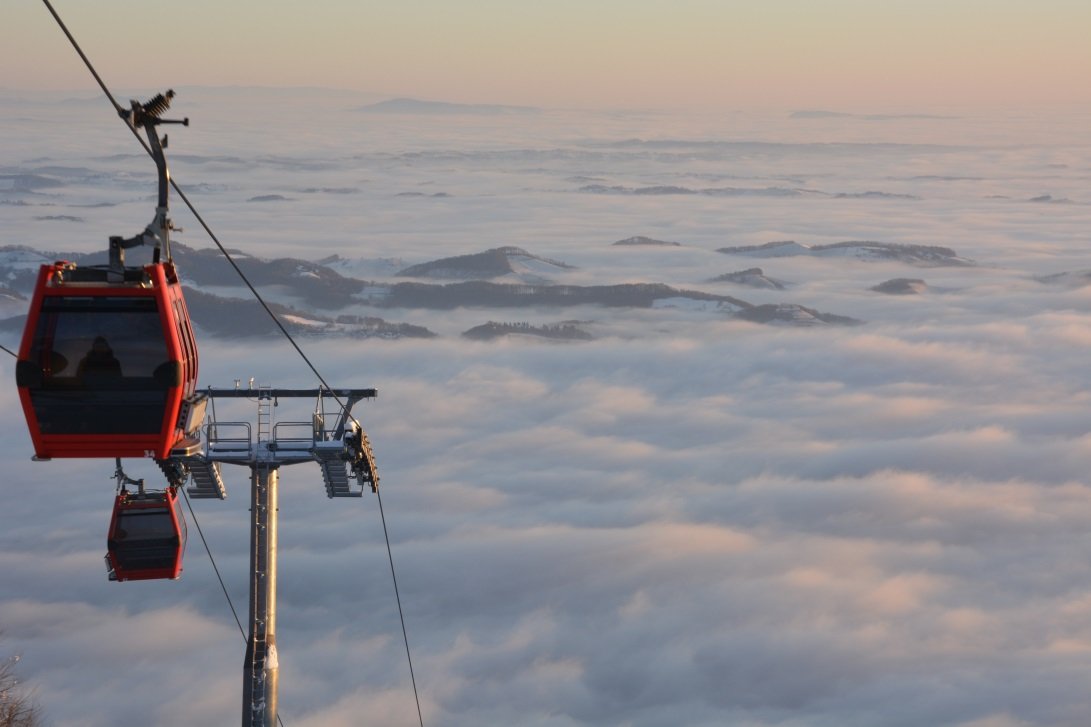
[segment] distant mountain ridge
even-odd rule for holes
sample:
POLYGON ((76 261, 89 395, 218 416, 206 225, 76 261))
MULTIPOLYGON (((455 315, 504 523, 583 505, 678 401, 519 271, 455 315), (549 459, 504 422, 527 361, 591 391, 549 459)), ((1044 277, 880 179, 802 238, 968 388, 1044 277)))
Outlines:
POLYGON ((415 114, 433 115, 454 114, 482 115, 532 114, 541 112, 537 107, 489 104, 468 104, 423 100, 405 97, 401 97, 357 107, 356 111, 368 113, 415 114))
POLYGON ((681 243, 677 242, 660 240, 644 236, 634 236, 612 243, 613 246, 649 246, 672 247, 680 247, 681 243))
POLYGON ((869 241, 849 241, 830 244, 809 246, 793 241, 776 241, 758 245, 717 248, 719 253, 762 258, 798 256, 831 257, 849 257, 865 260, 894 260, 924 267, 938 267, 942 266, 963 267, 974 265, 973 261, 959 256, 952 248, 937 246, 888 243, 869 241))
POLYGON ((468 281, 448 284, 402 283, 372 289, 378 296, 367 301, 379 307, 449 309, 461 307, 522 307, 526 306, 563 307, 590 305, 642 308, 656 307, 656 300, 683 299, 727 304, 734 310, 751 307, 750 303, 733 297, 676 288, 660 283, 626 283, 610 285, 555 285, 507 284, 484 281, 468 281))
MULTIPOLYGON (((174 241, 172 251, 182 276, 188 309, 195 324, 212 335, 239 337, 267 335, 277 332, 275 324, 255 300, 221 296, 202 290, 199 286, 236 288, 240 285, 237 273, 226 264, 218 250, 197 250, 174 241)), ((337 310, 345 306, 353 293, 363 290, 365 282, 342 276, 323 265, 293 258, 266 260, 231 251, 240 268, 254 284, 267 289, 274 286, 287 287, 296 298, 317 309, 337 310)), ((335 319, 269 301, 269 306, 291 332, 308 335, 327 333, 357 337, 430 337, 436 335, 424 327, 401 323, 390 323, 380 318, 354 319, 341 316, 335 319)), ((67 253, 41 252, 25 246, 0 246, 0 280, 16 295, 28 294, 32 291, 40 266, 58 260, 67 260, 80 265, 96 265, 105 263, 105 253, 67 253)), ((7 328, 19 330, 24 316, 8 319, 7 328)))
MULTIPOLYGON (((280 330, 256 300, 223 297, 191 288, 185 287, 184 292, 188 309, 195 324, 205 331, 214 335, 233 338, 243 338, 276 335, 280 330)), ((437 335, 425 327, 404 323, 391 323, 379 317, 343 315, 331 318, 269 302, 269 306, 289 331, 299 335, 338 335, 356 338, 432 338, 437 335)))
POLYGON ((526 282, 538 282, 547 280, 546 275, 551 272, 574 269, 574 267, 563 262, 534 255, 519 247, 506 246, 471 254, 448 257, 407 267, 397 273, 397 277, 474 280, 489 280, 513 274, 526 282))
POLYGON ((762 268, 757 267, 724 274, 712 278, 709 282, 727 282, 759 288, 783 290, 787 287, 783 282, 766 276, 762 268))
POLYGON ((490 321, 463 332, 462 336, 469 339, 488 341, 511 335, 530 336, 554 340, 569 341, 590 341, 593 337, 574 323, 569 322, 552 325, 533 326, 528 323, 502 323, 490 321))
POLYGON ((823 313, 810 308, 794 304, 765 304, 751 307, 739 312, 735 315, 737 319, 766 324, 784 324, 807 327, 827 325, 858 325, 864 322, 849 317, 823 313))
POLYGON ((908 278, 895 278, 876 285, 871 287, 870 290, 886 294, 895 295, 918 295, 927 292, 928 288, 926 282, 922 279, 908 278))
POLYGON ((840 112, 818 109, 805 109, 791 112, 788 118, 797 119, 833 119, 852 118, 873 121, 900 120, 924 120, 928 119, 935 120, 950 120, 958 117, 941 115, 917 113, 891 114, 867 114, 840 112))
POLYGON ((798 197, 809 196, 848 199, 916 200, 921 199, 914 195, 871 190, 860 192, 828 192, 814 189, 779 187, 750 188, 744 187, 725 187, 693 188, 674 185, 660 185, 637 187, 596 183, 582 186, 577 190, 582 193, 647 196, 682 195, 701 195, 717 197, 798 197))
MULTIPOLYGON (((378 309, 452 310, 458 308, 562 308, 577 307, 672 309, 794 325, 839 324, 855 322, 852 318, 821 313, 791 303, 777 307, 757 306, 735 297, 647 282, 601 285, 557 285, 540 276, 540 270, 566 270, 572 265, 531 254, 519 247, 501 247, 474 254, 445 258, 402 269, 398 274, 425 277, 469 276, 473 279, 447 283, 374 281, 343 275, 330 266, 353 270, 354 262, 335 256, 316 262, 293 258, 264 259, 234 250, 230 252, 251 283, 262 289, 270 307, 289 330, 308 335, 330 334, 363 337, 429 337, 435 335, 426 328, 405 323, 390 323, 380 318, 349 313, 362 306, 378 309), (513 272, 531 280, 497 282, 513 272), (306 309, 329 311, 325 316, 306 309)), ((263 335, 274 332, 275 326, 257 302, 248 299, 236 273, 216 249, 195 249, 177 242, 172 245, 195 324, 210 334, 233 337, 263 335), (239 298, 224 291, 238 291, 239 298)), ((26 303, 18 299, 32 291, 40 266, 62 258, 83 266, 105 263, 104 251, 90 254, 45 252, 22 246, 0 246, 0 285, 4 286, 5 313, 14 316, 3 321, 4 330, 20 330, 26 303)), ((373 269, 392 270, 397 260, 360 261, 373 269)))
POLYGON ((1036 276, 1035 279, 1040 282, 1048 284, 1059 284, 1074 287, 1081 287, 1091 284, 1091 270, 1079 270, 1036 276))

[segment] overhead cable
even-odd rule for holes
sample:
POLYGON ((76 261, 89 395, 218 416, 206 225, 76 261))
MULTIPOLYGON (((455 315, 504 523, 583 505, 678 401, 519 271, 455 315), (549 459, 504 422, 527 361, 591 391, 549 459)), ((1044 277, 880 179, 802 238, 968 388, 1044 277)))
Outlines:
POLYGON ((391 546, 384 512, 382 504, 381 493, 377 487, 376 492, 388 554, 401 625, 406 650, 407 658, 420 726, 424 727, 423 718, 410 651, 405 619, 396 578, 391 546))

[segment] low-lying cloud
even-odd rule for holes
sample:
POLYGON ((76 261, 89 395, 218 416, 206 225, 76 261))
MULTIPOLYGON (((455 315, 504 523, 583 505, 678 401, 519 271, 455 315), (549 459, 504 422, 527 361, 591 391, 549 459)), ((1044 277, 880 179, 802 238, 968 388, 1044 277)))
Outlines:
MULTIPOLYGON (((638 142, 663 121, 641 117, 486 117, 480 127, 448 129, 424 116, 406 130, 376 116, 366 129, 342 129, 359 154, 339 155, 329 141, 299 139, 290 114, 260 138, 174 142, 208 161, 178 159, 175 177, 216 186, 195 199, 228 243, 267 256, 397 258, 407 266, 510 244, 573 264, 571 283, 660 282, 763 303, 793 302, 868 321, 856 328, 801 329, 733 321, 717 311, 575 308, 563 316, 590 322, 597 340, 562 344, 514 338, 485 343, 461 340, 458 333, 497 316, 490 309, 392 310, 390 318, 430 327, 437 339, 388 341, 310 337, 302 343, 332 384, 379 388, 379 398, 356 407, 378 455, 384 504, 426 724, 783 726, 862 727, 1081 725, 1091 711, 1086 675, 1091 664, 1090 492, 1085 481, 1091 444, 1086 347, 1091 288, 1045 284, 1035 276, 1086 268, 1086 206, 1014 204, 1039 194, 1082 199, 1088 146, 1074 146, 1058 170, 1055 150, 1028 142, 995 119, 951 120, 953 138, 898 145, 898 134, 921 135, 910 120, 837 120, 877 144, 815 145, 814 127, 751 124, 755 145, 727 143, 693 120, 693 138, 667 143, 638 142), (715 249, 780 239, 819 244, 855 239, 951 247, 977 267, 921 270, 890 261, 789 258, 761 261, 765 274, 793 283, 786 291, 745 289, 709 278, 744 266, 715 249), (573 177, 636 188, 664 184, 705 188, 721 175, 742 175, 762 189, 785 175, 829 189, 887 189, 919 200, 573 194, 573 177), (911 273, 929 285, 919 296, 885 296, 868 288, 911 273), (245 199, 302 189, 352 190, 257 206, 245 199), (638 235, 681 242, 678 248, 618 248, 611 242, 638 235), (976 124, 1007 145, 969 145, 976 124), (449 198, 397 197, 405 190, 453 193, 449 198)), ((225 723, 238 716, 244 644, 192 526, 183 578, 176 582, 107 584, 102 558, 113 489, 111 460, 33 463, 14 387, 0 389, 6 478, 0 500, 0 626, 54 725, 225 723)), ((327 501, 316 465, 282 469, 278 635, 283 721, 303 725, 413 724, 416 716, 376 499, 327 501)), ((152 211, 106 143, 66 161, 80 174, 9 207, 5 243, 88 251, 107 236, 142 226, 152 211), (116 207, 79 207, 83 225, 32 219, 103 199, 123 202, 116 207)), ((241 343, 204 337, 201 384, 313 386, 309 372, 275 339, 241 343)), ((248 470, 225 467, 229 500, 194 504, 235 604, 246 611, 248 470)), ((36 173, 52 146, 6 144, 2 174, 36 173)), ((280 402, 278 420, 307 421, 311 403, 280 402)), ((535 325, 559 321, 556 311, 530 308, 517 315, 535 325)), ((48 133, 27 121, 12 121, 15 140, 48 133)), ((156 477, 149 463, 133 462, 135 476, 156 477)), ((244 401, 223 412, 252 416, 244 401)))

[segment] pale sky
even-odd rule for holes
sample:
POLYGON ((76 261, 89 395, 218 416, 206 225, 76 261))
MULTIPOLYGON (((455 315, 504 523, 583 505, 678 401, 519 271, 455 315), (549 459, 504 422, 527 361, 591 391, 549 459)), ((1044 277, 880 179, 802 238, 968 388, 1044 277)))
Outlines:
MULTIPOLYGON (((513 0, 404 0, 382 3, 366 0, 196 0, 159 4, 133 0, 56 0, 55 6, 109 84, 120 88, 198 85, 281 85, 329 87, 447 101, 571 107, 682 108, 728 109, 742 107, 905 108, 952 105, 1085 103, 1091 101, 1091 4, 1085 0, 747 0, 554 0, 532 3, 513 0)), ((44 7, 38 0, 4 0, 0 23, 0 87, 93 90, 93 83, 44 7)))

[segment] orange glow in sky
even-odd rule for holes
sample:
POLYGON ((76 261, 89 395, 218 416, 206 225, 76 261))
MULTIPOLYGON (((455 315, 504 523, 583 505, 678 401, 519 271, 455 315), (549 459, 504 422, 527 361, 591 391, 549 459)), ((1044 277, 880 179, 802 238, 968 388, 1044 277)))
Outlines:
MULTIPOLYGON (((55 6, 109 84, 131 88, 195 85, 319 86, 449 101, 571 107, 681 108, 798 107, 909 108, 941 105, 1091 103, 1091 4, 1083 0, 883 0, 671 0, 553 0, 547 3, 500 0, 365 2, 357 0, 238 0, 151 4, 134 0, 55 0, 55 6)), ((43 5, 32 0, 5 2, 0 33, 0 86, 21 89, 93 89, 86 72, 43 5)))

